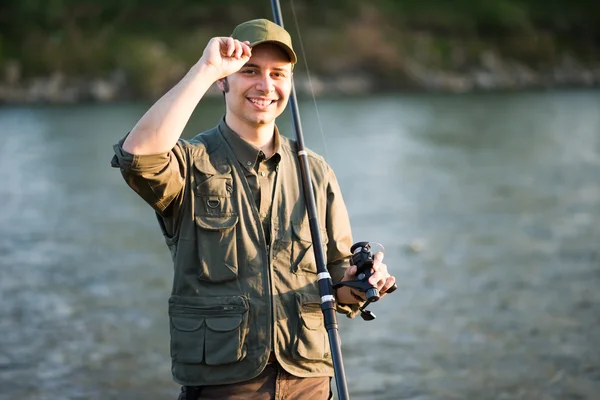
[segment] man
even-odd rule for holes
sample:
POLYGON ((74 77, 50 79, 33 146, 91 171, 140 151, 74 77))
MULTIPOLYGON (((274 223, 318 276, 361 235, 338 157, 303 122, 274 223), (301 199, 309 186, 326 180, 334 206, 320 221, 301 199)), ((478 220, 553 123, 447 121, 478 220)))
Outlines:
MULTIPOLYGON (((280 135, 274 123, 286 106, 291 90, 293 65, 296 61, 289 34, 276 24, 263 19, 245 22, 236 27, 231 37, 215 37, 209 41, 200 59, 182 80, 151 107, 124 140, 116 145, 112 166, 120 168, 127 183, 154 208, 174 262, 174 281, 169 304, 173 379, 182 385, 181 399, 325 399, 330 397, 330 379, 333 375, 332 362, 321 311, 315 264, 294 142, 280 135), (187 141, 179 139, 184 127, 197 104, 214 81, 225 95, 226 115, 218 126, 187 141)), ((309 151, 309 162, 328 269, 334 282, 355 279, 356 267, 348 267, 352 240, 348 216, 334 173, 320 156, 309 151)), ((361 295, 344 286, 336 291, 337 310, 351 317, 357 314, 361 295)), ((371 282, 383 293, 395 283, 378 253, 375 258, 371 282)))

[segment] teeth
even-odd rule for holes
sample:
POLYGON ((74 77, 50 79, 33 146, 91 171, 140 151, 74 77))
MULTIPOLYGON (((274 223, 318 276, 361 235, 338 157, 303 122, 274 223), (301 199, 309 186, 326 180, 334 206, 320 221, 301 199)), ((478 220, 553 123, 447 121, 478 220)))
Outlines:
POLYGON ((271 104, 273 100, 252 99, 251 99, 248 99, 252 102, 262 107, 265 107, 271 104))

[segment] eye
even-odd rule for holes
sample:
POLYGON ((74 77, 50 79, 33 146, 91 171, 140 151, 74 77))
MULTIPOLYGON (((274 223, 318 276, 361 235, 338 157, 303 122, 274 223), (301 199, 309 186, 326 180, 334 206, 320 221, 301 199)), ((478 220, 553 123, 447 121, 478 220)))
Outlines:
POLYGON ((241 73, 247 75, 254 75, 258 72, 256 70, 250 69, 245 69, 247 70, 242 70, 241 73))

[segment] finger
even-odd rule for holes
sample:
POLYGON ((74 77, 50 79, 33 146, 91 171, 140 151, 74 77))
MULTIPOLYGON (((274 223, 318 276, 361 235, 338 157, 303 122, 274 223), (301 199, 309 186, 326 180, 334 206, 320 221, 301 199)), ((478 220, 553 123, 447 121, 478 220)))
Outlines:
POLYGON ((382 280, 378 282, 377 286, 376 286, 379 293, 379 297, 380 299, 385 296, 387 291, 391 286, 392 285, 388 286, 389 281, 389 277, 387 280, 382 280))
POLYGON ((227 41, 226 56, 231 57, 233 54, 235 50, 235 42, 233 38, 230 37, 226 39, 228 40, 227 41))
POLYGON ((388 289, 390 289, 395 283, 395 277, 391 276, 390 276, 385 280, 384 284, 380 290, 380 292, 386 293, 388 289))
POLYGON ((382 252, 377 252, 374 256, 374 260, 373 258, 374 263, 381 263, 383 261, 384 257, 384 253, 382 252))
POLYGON ((242 43, 236 40, 235 43, 235 57, 236 59, 240 59, 242 55, 243 52, 242 43))
POLYGON ((369 278, 369 283, 373 285, 374 286, 380 282, 381 280, 385 281, 390 275, 387 270, 387 266, 385 264, 381 264, 376 267, 374 265, 373 269, 377 268, 376 269, 369 278))
POLYGON ((219 38, 219 50, 222 57, 226 57, 227 55, 227 51, 229 40, 231 38, 219 38))
POLYGON ((248 41, 245 41, 242 45, 243 51, 243 55, 249 57, 251 57, 251 48, 248 41))
POLYGON ((393 286, 394 286, 394 283, 396 283, 396 277, 392 276, 387 276, 389 277, 385 280, 385 284, 382 289, 384 292, 388 292, 386 291, 393 286))
POLYGON ((384 273, 380 271, 374 273, 370 276, 368 280, 369 284, 375 287, 378 287, 381 281, 385 281, 386 277, 387 279, 387 274, 384 273))
POLYGON ((374 262, 372 269, 374 273, 381 272, 387 273, 387 268, 386 264, 380 263, 375 264, 374 262))
POLYGON ((352 276, 356 275, 357 269, 358 268, 354 265, 353 265, 348 268, 348 275, 352 276))

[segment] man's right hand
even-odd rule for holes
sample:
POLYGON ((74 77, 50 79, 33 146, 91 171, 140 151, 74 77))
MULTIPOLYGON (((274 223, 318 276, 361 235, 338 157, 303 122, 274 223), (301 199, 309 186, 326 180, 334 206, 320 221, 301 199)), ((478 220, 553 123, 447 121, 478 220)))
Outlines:
POLYGON ((182 80, 157 101, 144 115, 133 128, 123 144, 123 150, 136 155, 160 154, 170 151, 175 146, 196 106, 211 85, 217 80, 225 77, 238 71, 251 58, 251 49, 248 42, 240 42, 230 37, 215 37, 209 41, 200 59, 182 80))
POLYGON ((241 42, 230 37, 215 37, 210 40, 206 47, 200 60, 200 63, 212 68, 216 71, 219 79, 223 78, 238 71, 251 57, 251 49, 248 42, 241 42))

